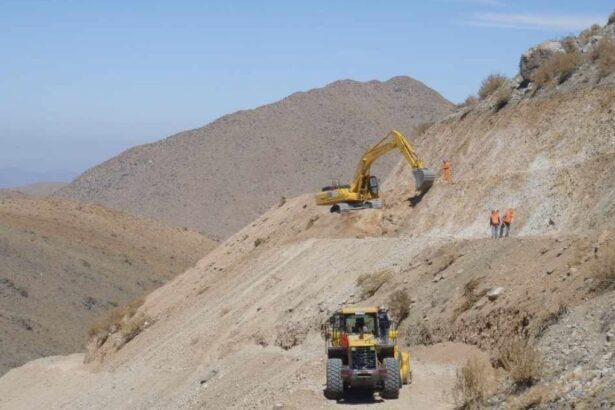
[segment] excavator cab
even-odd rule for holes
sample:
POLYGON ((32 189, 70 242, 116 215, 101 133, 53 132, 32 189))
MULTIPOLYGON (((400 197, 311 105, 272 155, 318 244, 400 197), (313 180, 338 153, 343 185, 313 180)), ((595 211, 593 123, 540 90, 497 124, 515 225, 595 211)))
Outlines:
POLYGON ((378 177, 374 176, 369 176, 366 180, 367 185, 367 189, 371 195, 375 196, 373 197, 378 197, 379 193, 378 177))

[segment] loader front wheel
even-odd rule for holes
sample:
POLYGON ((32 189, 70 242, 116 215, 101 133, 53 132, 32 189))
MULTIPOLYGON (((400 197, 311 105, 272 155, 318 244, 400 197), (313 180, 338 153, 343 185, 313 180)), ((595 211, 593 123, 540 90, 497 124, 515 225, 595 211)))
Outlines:
POLYGON ((386 378, 384 382, 384 389, 381 391, 380 396, 385 399, 397 399, 399 396, 399 391, 401 384, 399 365, 395 358, 385 358, 383 361, 383 365, 386 370, 386 378))
POLYGON ((332 399, 337 400, 342 398, 344 390, 344 385, 342 377, 342 360, 337 358, 330 358, 327 363, 326 380, 326 386, 325 395, 328 399, 332 399))

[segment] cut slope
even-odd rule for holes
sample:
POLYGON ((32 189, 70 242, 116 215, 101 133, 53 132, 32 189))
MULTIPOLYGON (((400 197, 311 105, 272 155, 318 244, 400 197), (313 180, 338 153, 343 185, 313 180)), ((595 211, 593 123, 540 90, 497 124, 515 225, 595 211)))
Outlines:
POLYGON ((185 269, 213 248, 211 241, 194 232, 188 232, 152 221, 94 205, 86 205, 59 199, 0 199, 0 344, 0 373, 40 356, 78 351, 84 349, 88 325, 103 313, 162 284, 185 269))
MULTIPOLYGON (((136 147, 88 171, 57 194, 61 196, 87 202, 97 202, 198 230, 213 238, 226 238, 279 201, 281 196, 292 196, 311 191, 329 183, 332 178, 347 179, 351 177, 360 154, 393 127, 409 134, 418 123, 435 120, 450 112, 453 105, 423 84, 408 77, 396 77, 386 82, 372 81, 365 83, 347 80, 333 83, 323 88, 294 94, 278 102, 225 116, 202 128, 184 132, 155 143, 136 147)), ((391 157, 378 163, 383 177, 396 161, 391 157)))

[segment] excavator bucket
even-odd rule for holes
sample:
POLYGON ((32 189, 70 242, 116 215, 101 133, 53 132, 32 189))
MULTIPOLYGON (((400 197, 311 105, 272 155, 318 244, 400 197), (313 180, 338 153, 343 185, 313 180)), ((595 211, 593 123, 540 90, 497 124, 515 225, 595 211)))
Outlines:
POLYGON ((415 189, 421 192, 425 192, 430 189, 434 182, 437 175, 432 171, 428 169, 424 168, 419 168, 414 170, 415 184, 415 189))

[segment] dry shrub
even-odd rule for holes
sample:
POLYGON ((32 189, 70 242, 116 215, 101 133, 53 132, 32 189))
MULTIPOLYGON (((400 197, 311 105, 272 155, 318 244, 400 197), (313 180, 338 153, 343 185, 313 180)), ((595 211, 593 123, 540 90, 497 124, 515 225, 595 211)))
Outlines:
POLYGON ((483 401, 487 398, 489 391, 489 374, 491 369, 483 362, 479 361, 476 357, 468 361, 462 368, 457 371, 455 385, 453 389, 453 395, 459 408, 464 409, 481 409, 483 401))
POLYGON ((531 79, 538 89, 552 83, 557 80, 558 85, 562 83, 572 76, 572 75, 577 68, 583 61, 581 54, 578 52, 573 52, 569 53, 555 53, 534 72, 531 79))
POLYGON ((532 386, 542 377, 543 369, 543 360, 538 350, 530 345, 528 341, 517 338, 513 338, 503 346, 499 353, 499 362, 506 371, 508 371, 513 380, 514 384, 517 388, 526 388, 532 386))
POLYGON ((131 340, 142 331, 150 320, 148 317, 142 314, 139 314, 124 322, 122 324, 120 328, 120 332, 124 339, 125 344, 126 343, 131 340))
POLYGON ((574 53, 579 51, 578 45, 575 37, 571 36, 569 36, 564 38, 560 41, 566 53, 574 53))
POLYGON ((463 104, 465 106, 473 106, 477 104, 479 100, 478 99, 476 96, 472 95, 469 95, 465 100, 463 104))
POLYGON ((132 319, 135 315, 139 307, 143 305, 145 299, 141 297, 134 300, 125 305, 117 307, 106 316, 94 323, 90 328, 88 333, 90 337, 104 337, 121 329, 124 324, 132 319))
POLYGON ((563 316, 569 312, 568 307, 565 303, 560 303, 556 311, 553 311, 547 314, 538 328, 536 335, 537 338, 541 337, 548 328, 553 325, 558 323, 563 316))
POLYGON ((591 60, 597 64, 600 78, 604 77, 615 71, 615 39, 604 37, 594 46, 590 55, 591 60))
POLYGON ((608 24, 615 24, 615 9, 610 15, 608 19, 607 25, 608 24))
POLYGON ((393 319, 398 323, 401 323, 404 319, 408 317, 410 310, 410 306, 411 302, 409 297, 405 291, 401 290, 396 290, 390 295, 389 302, 389 310, 393 319))
POLYGON ((305 230, 309 230, 320 217, 318 216, 312 216, 308 221, 306 224, 306 226, 305 230))
POLYGON ((419 124, 414 128, 414 134, 415 136, 419 136, 425 133, 427 129, 429 129, 433 124, 433 122, 423 122, 419 124))
POLYGON ((503 75, 499 74, 492 74, 485 78, 482 82, 478 94, 481 100, 483 100, 491 95, 506 82, 507 78, 503 75))
POLYGON ((356 284, 360 288, 361 292, 361 299, 363 300, 368 298, 374 295, 392 276, 392 272, 384 270, 386 271, 382 271, 374 273, 365 273, 360 275, 357 280, 356 284))
POLYGON ((281 196, 278 204, 278 207, 281 207, 285 205, 287 201, 287 198, 285 196, 281 196))
POLYGON ((503 86, 498 89, 495 93, 494 98, 495 99, 494 104, 494 108, 496 112, 500 110, 505 106, 506 106, 512 97, 512 91, 510 88, 503 86))
POLYGON ((531 388, 520 396, 512 399, 508 408, 512 410, 525 410, 535 408, 540 405, 548 403, 557 398, 557 393, 552 386, 539 385, 531 388))
POLYGON ((422 321, 417 321, 415 324, 408 327, 405 332, 405 338, 407 346, 418 345, 431 345, 434 343, 434 339, 430 330, 422 321))
POLYGON ((599 33, 601 28, 599 24, 594 24, 589 28, 585 30, 580 33, 579 38, 584 41, 587 41, 599 33))
POLYGON ((254 242, 254 246, 255 248, 265 243, 265 239, 258 237, 260 238, 256 238, 254 242))

